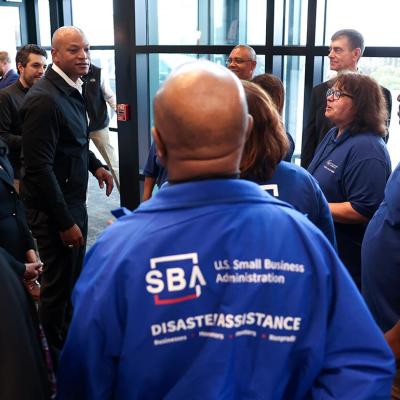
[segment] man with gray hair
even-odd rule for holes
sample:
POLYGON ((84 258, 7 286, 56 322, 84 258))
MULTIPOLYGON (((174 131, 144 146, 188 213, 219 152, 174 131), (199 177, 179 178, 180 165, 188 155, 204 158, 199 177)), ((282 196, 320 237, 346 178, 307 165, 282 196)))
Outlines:
MULTIPOLYGON (((329 81, 326 81, 313 88, 310 101, 308 120, 303 132, 302 139, 301 164, 306 169, 311 161, 318 145, 332 126, 332 122, 325 117, 326 99, 326 92, 329 87, 329 81)), ((365 48, 364 39, 361 33, 353 29, 342 29, 333 34, 331 38, 331 42, 328 56, 330 64, 330 69, 337 72, 354 71, 358 71, 358 63, 363 54, 365 48)), ((387 104, 389 125, 392 102, 390 93, 387 89, 382 87, 383 93, 387 104)))
POLYGON ((240 44, 234 47, 229 56, 226 63, 228 69, 235 73, 238 78, 244 80, 251 80, 253 76, 257 63, 256 54, 253 48, 247 45, 240 44))
POLYGON ((6 51, 0 51, 0 89, 2 89, 10 85, 15 82, 18 78, 18 75, 16 71, 12 69, 11 64, 11 60, 8 52, 6 51))

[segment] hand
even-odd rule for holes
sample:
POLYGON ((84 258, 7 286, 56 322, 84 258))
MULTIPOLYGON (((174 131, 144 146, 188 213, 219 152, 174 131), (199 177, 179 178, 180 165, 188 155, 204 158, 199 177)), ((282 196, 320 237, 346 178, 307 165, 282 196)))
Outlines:
POLYGON ((43 264, 40 262, 35 262, 33 263, 26 263, 25 265, 26 269, 23 276, 24 278, 24 280, 28 281, 37 279, 38 275, 41 273, 43 264))
POLYGON ((84 239, 81 231, 78 225, 74 224, 72 227, 64 231, 60 232, 59 232, 61 239, 65 246, 70 247, 79 247, 84 245, 84 239))
POLYGON ((96 169, 95 174, 94 174, 97 179, 99 183, 99 186, 102 190, 104 187, 104 183, 106 183, 106 194, 108 197, 111 193, 113 189, 113 180, 112 176, 105 168, 101 167, 96 169))
POLYGON ((40 262, 40 260, 35 250, 33 249, 31 249, 26 252, 26 261, 29 263, 33 263, 40 262))

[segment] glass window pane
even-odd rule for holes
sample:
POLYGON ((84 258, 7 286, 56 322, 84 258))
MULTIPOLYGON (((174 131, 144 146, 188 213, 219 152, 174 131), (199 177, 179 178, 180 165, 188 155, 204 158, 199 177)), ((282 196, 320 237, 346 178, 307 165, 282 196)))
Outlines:
POLYGON ((209 21, 214 33, 213 40, 203 44, 231 44, 235 45, 239 43, 260 44, 265 44, 267 3, 266 0, 230 1, 232 0, 214 0, 213 17, 209 21))
POLYGON ((176 44, 183 45, 198 44, 199 39, 198 22, 198 4, 197 0, 150 0, 148 4, 149 25, 149 43, 162 45, 167 44, 176 44))
POLYGON ((50 21, 49 0, 38 0, 38 16, 39 20, 40 42, 41 46, 51 46, 51 34, 50 21))
POLYGON ((295 156, 300 154, 301 150, 301 141, 303 120, 304 98, 305 66, 305 56, 283 56, 283 82, 285 89, 285 97, 284 118, 286 129, 291 135, 295 142, 295 156))
POLYGON ((267 0, 248 0, 247 5, 247 35, 243 43, 247 43, 257 45, 264 45, 266 42, 266 29, 267 7, 267 0))
POLYGON ((87 0, 83 1, 79 0, 72 0, 72 11, 73 25, 74 25, 82 29, 85 33, 89 41, 90 45, 114 45, 113 5, 113 0, 87 0))
POLYGON ((8 51, 10 55, 12 60, 14 61, 17 46, 21 46, 21 37, 20 24, 19 7, 1 6, 0 9, 0 49, 4 51, 8 51))
POLYGON ((267 0, 216 0, 210 2, 195 0, 149 0, 148 5, 149 44, 170 45, 223 44, 230 44, 235 45, 239 43, 260 44, 265 44, 266 24, 266 14, 267 0))
POLYGON ((306 45, 307 29, 307 20, 308 0, 290 0, 286 1, 282 0, 276 0, 275 5, 275 16, 274 14, 275 22, 274 45, 288 45, 293 46, 302 45, 306 45))
POLYGON ((395 11, 399 9, 399 0, 380 0, 380 2, 360 0, 327 0, 327 15, 326 28, 325 45, 329 45, 332 34, 341 29, 350 27, 359 31, 363 34, 366 46, 399 46, 400 28, 398 12, 395 11))

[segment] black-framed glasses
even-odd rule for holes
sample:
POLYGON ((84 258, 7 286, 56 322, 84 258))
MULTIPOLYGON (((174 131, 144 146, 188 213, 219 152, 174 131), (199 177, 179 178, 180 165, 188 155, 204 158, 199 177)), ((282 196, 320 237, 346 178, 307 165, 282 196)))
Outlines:
POLYGON ((333 99, 335 100, 339 100, 341 96, 342 97, 348 97, 353 98, 353 96, 347 93, 343 92, 339 90, 330 88, 330 89, 327 90, 326 95, 327 98, 333 95, 333 99))
POLYGON ((227 66, 234 63, 239 65, 244 63, 246 62, 250 62, 254 60, 249 59, 245 59, 234 57, 236 58, 229 58, 226 60, 226 64, 227 66))

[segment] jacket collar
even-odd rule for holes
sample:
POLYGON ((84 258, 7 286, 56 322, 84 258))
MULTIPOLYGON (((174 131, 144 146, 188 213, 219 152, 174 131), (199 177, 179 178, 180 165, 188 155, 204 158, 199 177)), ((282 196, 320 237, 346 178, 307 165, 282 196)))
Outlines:
POLYGON ((196 206, 204 206, 227 203, 227 204, 238 203, 264 203, 284 205, 291 208, 289 205, 274 198, 264 191, 255 183, 239 179, 212 179, 201 181, 194 181, 176 184, 165 183, 162 187, 151 199, 141 204, 137 211, 142 212, 148 212, 158 210, 178 209, 189 208, 196 206))
POLYGON ((57 73, 54 69, 49 67, 46 71, 45 77, 50 80, 53 84, 67 95, 69 96, 71 95, 78 94, 79 92, 76 88, 69 85, 61 75, 57 73))

